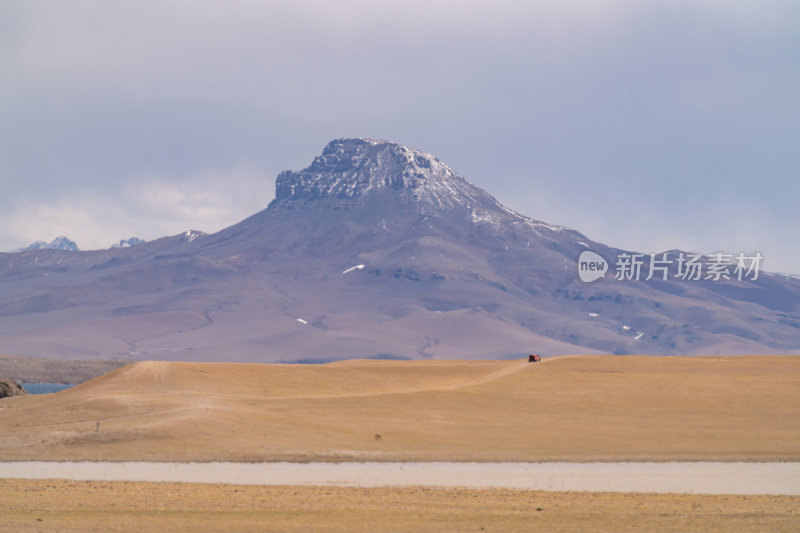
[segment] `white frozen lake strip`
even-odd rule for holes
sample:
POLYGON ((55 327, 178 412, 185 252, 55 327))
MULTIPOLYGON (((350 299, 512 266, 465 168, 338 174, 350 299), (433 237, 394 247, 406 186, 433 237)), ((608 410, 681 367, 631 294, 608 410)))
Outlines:
POLYGON ((364 487, 395 486, 423 486, 485 488, 503 488, 557 491, 636 492, 659 493, 745 494, 800 495, 800 462, 770 463, 718 462, 522 463, 389 462, 301 463, 221 463, 97 462, 0 462, 0 478, 217 483, 252 485, 322 485, 364 487))

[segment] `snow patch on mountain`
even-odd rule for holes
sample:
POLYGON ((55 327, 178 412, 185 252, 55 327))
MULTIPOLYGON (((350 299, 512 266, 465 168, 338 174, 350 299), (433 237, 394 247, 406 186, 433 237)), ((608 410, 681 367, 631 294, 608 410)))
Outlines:
POLYGON ((181 237, 181 242, 192 242, 198 238, 207 236, 207 233, 201 231, 193 230, 186 230, 181 237))
POLYGON ((342 272, 343 275, 353 271, 356 270, 360 270, 366 267, 365 266, 364 264, 360 264, 355 266, 354 266, 347 269, 342 272))

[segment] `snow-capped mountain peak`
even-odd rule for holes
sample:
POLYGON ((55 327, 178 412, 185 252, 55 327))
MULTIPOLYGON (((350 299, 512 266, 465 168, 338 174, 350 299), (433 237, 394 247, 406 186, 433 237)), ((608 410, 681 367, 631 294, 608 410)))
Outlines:
POLYGON ((27 247, 18 251, 29 251, 46 249, 50 249, 70 251, 80 251, 76 243, 65 236, 58 236, 49 243, 42 241, 36 241, 27 247))
POLYGON ((136 237, 132 237, 128 239, 121 240, 117 243, 113 244, 109 249, 127 248, 135 245, 144 243, 144 240, 136 237))
POLYGON ((322 155, 316 157, 310 166, 300 171, 284 171, 278 176, 276 184, 276 198, 272 206, 292 206, 327 199, 349 202, 378 194, 392 196, 405 202, 416 202, 443 209, 500 206, 488 193, 473 185, 435 157, 399 144, 387 141, 359 138, 333 140, 324 149, 322 155))

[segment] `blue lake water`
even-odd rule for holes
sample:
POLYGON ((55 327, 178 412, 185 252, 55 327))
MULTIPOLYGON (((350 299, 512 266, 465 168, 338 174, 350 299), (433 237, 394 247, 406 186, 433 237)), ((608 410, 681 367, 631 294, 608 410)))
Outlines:
POLYGON ((69 384, 47 383, 21 383, 21 386, 25 389, 28 394, 44 394, 58 392, 74 386, 69 384))

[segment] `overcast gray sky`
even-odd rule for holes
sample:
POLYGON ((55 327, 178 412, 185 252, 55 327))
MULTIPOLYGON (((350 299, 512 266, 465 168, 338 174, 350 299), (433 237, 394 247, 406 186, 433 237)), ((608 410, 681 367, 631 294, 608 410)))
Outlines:
POLYGON ((800 273, 800 178, 800 2, 764 0, 572 1, 334 1, 51 1, 0 1, 0 251, 66 234, 83 249, 104 248, 130 235, 150 239, 191 229, 215 232, 265 207, 274 195, 274 180, 279 170, 305 168, 329 140, 346 135, 390 139, 435 155, 508 206, 534 218, 571 227, 610 245, 646 252, 678 248, 696 251, 762 252, 766 270, 800 273))

